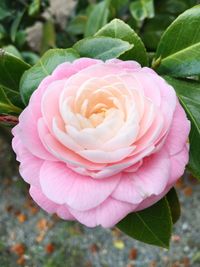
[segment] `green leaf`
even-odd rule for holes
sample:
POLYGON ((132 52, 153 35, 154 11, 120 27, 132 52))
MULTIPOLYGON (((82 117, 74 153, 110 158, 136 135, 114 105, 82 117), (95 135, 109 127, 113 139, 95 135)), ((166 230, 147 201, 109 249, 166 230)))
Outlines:
POLYGON ((54 24, 50 19, 43 24, 43 31, 41 45, 41 54, 42 54, 48 50, 50 48, 54 48, 56 45, 56 37, 54 24))
POLYGON ((138 21, 142 21, 146 18, 153 18, 154 16, 154 7, 153 0, 139 0, 132 2, 130 5, 130 11, 133 18, 138 21))
POLYGON ((41 3, 40 0, 32 0, 32 2, 29 6, 28 8, 28 12, 29 16, 33 16, 39 13, 41 3))
POLYGON ((40 83, 46 76, 50 75, 57 66, 62 63, 67 62, 72 62, 76 59, 80 57, 79 56, 75 50, 71 49, 52 49, 48 51, 47 51, 36 64, 27 71, 24 74, 20 82, 20 91, 22 99, 24 103, 24 104, 28 104, 29 99, 32 93, 36 90, 40 83))
POLYGON ((116 38, 106 37, 89 37, 91 38, 86 38, 82 40, 81 40, 74 45, 74 49, 76 49, 82 58, 83 57, 88 57, 98 59, 105 60, 113 58, 117 58, 127 51, 131 49, 132 49, 133 45, 125 41, 116 38))
POLYGON ((21 21, 25 11, 24 9, 23 11, 19 11, 16 16, 16 17, 13 22, 11 26, 11 30, 10 35, 11 33, 11 38, 12 42, 15 42, 15 39, 17 31, 21 21))
POLYGON ((200 4, 186 11, 177 18, 168 28, 164 33, 159 43, 156 55, 157 58, 161 57, 161 63, 158 68, 158 72, 162 74, 167 74, 171 76, 178 77, 185 77, 193 75, 200 74, 200 4))
POLYGON ((119 10, 120 12, 120 8, 121 9, 125 6, 127 5, 128 1, 129 0, 111 0, 111 6, 113 7, 118 11, 119 10))
MULTIPOLYGON (((21 111, 22 110, 18 107, 12 104, 12 103, 8 97, 6 93, 6 88, 0 87, 0 114, 19 114, 21 111)), ((14 94, 18 94, 14 91, 12 93, 14 94)), ((11 96, 14 97, 14 95, 11 96)))
POLYGON ((11 16, 11 12, 8 7, 7 8, 5 4, 1 2, 0 11, 0 21, 3 20, 8 17, 11 16))
POLYGON ((190 144, 190 154, 188 167, 189 169, 195 177, 200 179, 200 123, 200 83, 190 80, 180 80, 170 77, 164 76, 165 80, 174 87, 175 90, 181 103, 187 114, 188 118, 191 122, 191 129, 189 138, 190 144))
POLYGON ((96 36, 102 36, 116 38, 129 42, 129 43, 134 45, 133 49, 129 50, 120 57, 124 60, 135 60, 142 64, 143 65, 148 65, 148 59, 145 47, 138 35, 137 35, 133 29, 131 29, 129 25, 118 19, 114 19, 109 23, 99 30, 95 35, 96 36))
POLYGON ((83 15, 79 15, 75 17, 69 22, 69 24, 67 26, 67 31, 72 34, 77 35, 79 34, 83 34, 85 30, 87 20, 87 16, 83 15))
POLYGON ((4 46, 3 49, 7 52, 21 59, 22 59, 22 57, 19 51, 15 46, 11 45, 6 45, 8 46, 4 46))
POLYGON ((6 35, 6 31, 4 27, 2 27, 4 26, 0 24, 0 40, 2 40, 6 35))
POLYGON ((107 23, 108 19, 109 11, 109 1, 107 1, 105 0, 95 5, 95 6, 89 16, 87 23, 86 22, 85 37, 93 36, 92 35, 94 34, 103 26, 107 23))
POLYGON ((168 14, 157 14, 153 19, 146 21, 142 28, 141 37, 144 43, 146 48, 151 51, 156 51, 157 46, 163 33, 167 27, 171 24, 174 19, 174 17, 168 14))
POLYGON ((36 53, 28 51, 25 51, 21 52, 21 55, 26 62, 27 62, 31 65, 35 65, 40 58, 36 53))
POLYGON ((152 206, 148 208, 138 212, 131 213, 116 225, 119 229, 131 237, 143 242, 150 244, 155 245, 166 248, 168 248, 170 240, 172 228, 172 221, 169 206, 165 197, 158 202, 152 206))
POLYGON ((166 198, 168 202, 171 213, 172 221, 174 225, 178 220, 180 218, 181 210, 179 201, 175 188, 173 188, 167 193, 166 198))
POLYGON ((9 53, 4 51, 3 49, 0 49, 0 74, 1 72, 0 79, 0 85, 9 88, 13 90, 18 90, 19 88, 19 83, 22 75, 28 68, 29 70, 30 65, 29 65, 20 59, 9 53))

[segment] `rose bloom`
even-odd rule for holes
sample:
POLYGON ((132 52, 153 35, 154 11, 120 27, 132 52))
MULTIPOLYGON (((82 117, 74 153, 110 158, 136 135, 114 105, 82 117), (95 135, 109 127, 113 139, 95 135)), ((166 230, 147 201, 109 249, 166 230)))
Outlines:
POLYGON ((183 109, 179 103, 173 88, 169 85, 151 69, 146 67, 142 68, 136 61, 123 61, 115 59, 104 61, 86 58, 76 59, 73 63, 63 63, 56 67, 52 74, 46 77, 32 95, 29 104, 20 115, 18 125, 13 128, 13 148, 17 155, 17 159, 20 163, 20 173, 26 182, 30 184, 30 195, 43 209, 50 213, 55 213, 62 218, 68 220, 76 220, 89 227, 100 225, 104 227, 112 227, 131 212, 142 210, 152 205, 166 194, 183 173, 188 160, 188 146, 187 142, 190 126, 183 109))

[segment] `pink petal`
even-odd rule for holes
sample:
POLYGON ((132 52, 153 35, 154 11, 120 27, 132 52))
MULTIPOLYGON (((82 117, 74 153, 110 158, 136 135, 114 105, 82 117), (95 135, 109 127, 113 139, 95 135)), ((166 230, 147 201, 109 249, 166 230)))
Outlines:
POLYGON ((133 73, 133 74, 137 81, 141 84, 144 91, 144 93, 145 97, 149 98, 156 106, 160 106, 161 100, 161 96, 160 89, 154 78, 155 75, 151 75, 151 74, 145 72, 145 73, 142 71, 138 71, 140 72, 133 73))
POLYGON ((75 220, 74 216, 72 215, 66 205, 60 205, 57 210, 57 215, 63 219, 66 220, 75 220))
POLYGON ((21 132, 20 133, 20 137, 23 141, 23 143, 28 150, 34 155, 39 158, 46 160, 49 160, 56 161, 55 157, 46 150, 41 141, 38 134, 37 127, 37 121, 35 121, 33 113, 30 104, 20 115, 19 119, 21 132))
POLYGON ((66 82, 65 80, 58 80, 60 81, 55 81, 50 84, 43 95, 42 100, 41 106, 43 119, 44 119, 46 124, 48 127, 49 131, 53 134, 52 125, 53 127, 53 119, 56 117, 61 117, 59 109, 59 99, 60 95, 64 88, 64 86, 66 82))
POLYGON ((66 62, 63 63, 58 65, 54 70, 52 74, 53 78, 54 76, 54 81, 56 81, 66 79, 70 77, 79 71, 74 65, 74 63, 66 62))
POLYGON ((108 59, 110 60, 106 60, 106 64, 113 64, 117 65, 116 64, 124 69, 124 68, 131 69, 141 69, 141 65, 137 62, 132 60, 124 61, 117 59, 108 59))
POLYGON ((75 218, 80 222, 85 225, 89 227, 94 227, 100 225, 103 227, 107 228, 112 227, 115 225, 129 213, 134 210, 137 206, 138 205, 133 205, 110 198, 107 199, 107 200, 102 203, 102 204, 95 208, 87 211, 78 211, 70 208, 70 211, 75 218))
POLYGON ((57 213, 58 216, 63 219, 68 220, 74 220, 74 216, 70 213, 66 205, 59 205, 53 202, 47 198, 46 197, 42 192, 41 189, 38 188, 34 186, 31 186, 29 192, 34 201, 43 209, 49 213, 57 213))
POLYGON ((171 165, 171 176, 168 182, 168 185, 174 185, 175 182, 183 175, 185 168, 185 167, 188 162, 189 158, 189 154, 188 150, 189 150, 187 143, 180 152, 170 157, 171 165))
POLYGON ((32 186, 31 185, 29 192, 34 201, 43 209, 49 213, 55 213, 59 205, 53 202, 46 197, 38 187, 32 186))
POLYGON ((81 210, 85 210, 93 208, 97 206, 103 202, 113 191, 117 185, 120 179, 120 175, 116 175, 112 177, 105 179, 101 179, 97 180, 90 177, 80 175, 72 171, 63 163, 45 162, 41 168, 40 177, 40 181, 43 193, 50 199, 55 202, 59 204, 63 204, 65 203, 69 206, 74 209, 81 210))
POLYGON ((30 106, 31 104, 31 108, 33 111, 34 117, 36 120, 40 117, 42 116, 41 111, 41 100, 43 95, 46 90, 47 87, 54 81, 54 77, 50 75, 43 79, 38 87, 33 93, 30 98, 29 105, 30 106))
POLYGON ((21 141, 18 136, 15 136, 12 141, 12 146, 17 156, 17 160, 20 162, 19 171, 23 179, 28 183, 35 186, 40 186, 39 179, 39 175, 40 169, 44 161, 32 155, 23 145, 21 141))
POLYGON ((148 157, 144 159, 141 167, 135 172, 131 173, 123 172, 122 174, 122 178, 120 182, 112 194, 112 197, 118 200, 124 201, 135 204, 139 203, 146 198, 152 195, 159 195, 165 188, 167 184, 168 180, 170 176, 170 161, 167 153, 163 148, 161 151, 148 157))
POLYGON ((135 211, 138 211, 143 210, 153 205, 165 196, 171 188, 172 187, 167 186, 163 192, 161 194, 157 195, 153 195, 147 198, 141 202, 138 206, 135 211))
POLYGON ((185 145, 187 141, 190 130, 190 122, 187 118, 185 113, 183 109, 177 99, 177 104, 172 123, 170 131, 165 142, 165 146, 168 151, 171 154, 169 155, 174 155, 182 150, 185 145))
POLYGON ((77 72, 83 69, 90 67, 90 66, 102 63, 102 61, 100 60, 88 58, 79 58, 81 59, 76 59, 73 63, 74 66, 77 70, 77 72))

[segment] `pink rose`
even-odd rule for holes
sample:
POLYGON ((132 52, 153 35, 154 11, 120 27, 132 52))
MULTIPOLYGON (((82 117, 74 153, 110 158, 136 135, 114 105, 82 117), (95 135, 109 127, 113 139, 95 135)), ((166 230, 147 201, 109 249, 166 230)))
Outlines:
POLYGON ((183 173, 188 160, 188 149, 187 140, 190 128, 190 124, 183 109, 179 103, 173 88, 169 85, 151 69, 145 67, 141 68, 137 62, 131 61, 122 61, 116 59, 105 61, 83 58, 70 63, 64 63, 58 66, 51 75, 45 78, 31 97, 29 104, 19 117, 19 123, 13 130, 13 148, 17 155, 17 159, 20 163, 20 173, 26 182, 30 184, 30 193, 33 199, 44 209, 50 213, 55 213, 63 219, 76 220, 90 227, 100 225, 110 228, 131 212, 143 209, 153 204, 165 195, 183 173))

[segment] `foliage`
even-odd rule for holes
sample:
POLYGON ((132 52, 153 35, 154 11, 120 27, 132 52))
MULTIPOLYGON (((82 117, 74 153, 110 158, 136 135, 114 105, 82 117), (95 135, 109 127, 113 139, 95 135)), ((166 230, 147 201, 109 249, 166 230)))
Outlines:
MULTIPOLYGON (((175 88, 177 95, 191 122, 190 145, 190 159, 188 168, 196 178, 200 178, 200 165, 199 161, 200 153, 200 71, 200 5, 194 6, 199 1, 191 0, 165 0, 161 1, 155 0, 117 0, 89 1, 79 0, 74 11, 74 15, 69 16, 65 26, 59 24, 49 10, 50 16, 44 16, 45 11, 50 9, 50 1, 10 1, 2 0, 0 4, 0 43, 2 48, 0 56, 0 113, 4 115, 18 115, 28 102, 31 95, 37 88, 42 79, 51 73, 58 64, 67 61, 72 61, 83 56, 105 60, 116 57, 125 60, 136 60, 144 66, 150 66, 160 74, 175 88), (30 52, 27 36, 27 28, 36 22, 40 22, 42 26, 41 45, 36 52, 30 52), (39 59, 42 54, 50 48, 54 48, 47 52, 39 59)), ((129 215, 118 224, 119 228, 130 236, 147 243, 168 248, 172 229, 172 223, 176 222, 180 215, 180 207, 176 193, 173 188, 165 197, 153 206, 129 215)))

